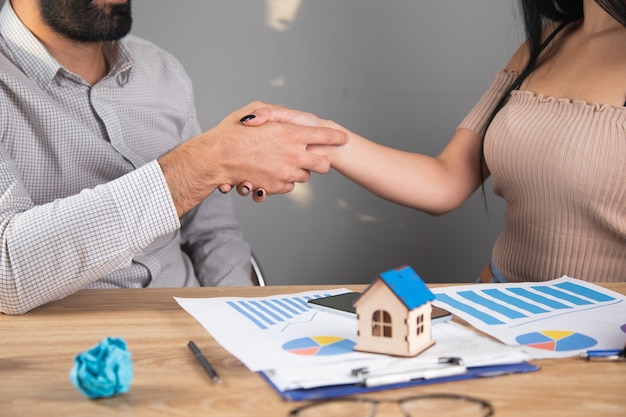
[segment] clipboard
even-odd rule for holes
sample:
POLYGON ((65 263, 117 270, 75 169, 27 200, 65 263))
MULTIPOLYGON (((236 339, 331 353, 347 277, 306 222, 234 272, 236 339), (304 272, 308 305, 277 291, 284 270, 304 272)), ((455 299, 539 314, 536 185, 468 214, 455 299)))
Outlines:
POLYGON ((350 384, 318 387, 306 389, 297 389, 281 391, 274 385, 264 372, 258 372, 266 381, 284 400, 291 401, 298 401, 315 400, 332 398, 379 391, 383 390, 404 388, 422 385, 448 382, 478 378, 493 377, 510 374, 521 373, 525 373, 538 371, 541 368, 528 362, 521 362, 513 364, 472 367, 468 367, 466 373, 459 375, 423 380, 416 380, 394 384, 369 387, 359 384, 350 384))

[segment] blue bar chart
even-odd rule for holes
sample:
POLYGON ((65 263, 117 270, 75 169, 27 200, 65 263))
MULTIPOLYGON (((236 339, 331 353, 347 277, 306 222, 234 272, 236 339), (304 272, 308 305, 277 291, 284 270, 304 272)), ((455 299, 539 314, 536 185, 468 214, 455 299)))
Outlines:
POLYGON ((587 349, 623 347, 626 342, 626 300, 624 296, 593 284, 568 277, 564 277, 560 279, 538 283, 485 284, 433 289, 436 297, 435 304, 449 310, 475 327, 510 345, 521 345, 537 358, 573 356, 587 349))

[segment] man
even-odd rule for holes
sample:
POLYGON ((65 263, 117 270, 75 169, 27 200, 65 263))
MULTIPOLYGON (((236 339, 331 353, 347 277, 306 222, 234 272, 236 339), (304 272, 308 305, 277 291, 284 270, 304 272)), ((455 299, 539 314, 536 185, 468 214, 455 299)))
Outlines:
MULTIPOLYGON (((270 123, 259 128, 246 127, 238 121, 261 104, 252 103, 230 115, 212 129, 201 134, 195 113, 190 81, 179 63, 169 54, 146 41, 128 34, 132 25, 130 0, 6 0, 0 14, 0 231, 0 312, 17 315, 82 288, 191 286, 206 285, 246 285, 250 283, 250 250, 234 218, 230 198, 214 190, 219 186, 227 192, 231 184, 247 184, 250 180, 270 194, 289 192, 296 182, 308 181, 310 171, 325 173, 330 169, 325 157, 306 151, 307 144, 344 144, 348 137, 336 130, 270 123)), ((237 191, 245 195, 249 190, 240 186, 237 191)), ((255 195, 258 202, 266 195, 255 195)))

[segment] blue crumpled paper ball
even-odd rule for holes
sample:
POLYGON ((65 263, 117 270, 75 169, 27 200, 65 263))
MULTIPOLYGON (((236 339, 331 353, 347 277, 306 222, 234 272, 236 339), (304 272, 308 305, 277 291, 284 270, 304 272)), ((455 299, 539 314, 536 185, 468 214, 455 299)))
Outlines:
POLYGON ((128 392, 133 378, 133 365, 131 359, 131 353, 127 350, 125 341, 120 338, 107 337, 90 349, 75 356, 73 365, 69 377, 74 386, 84 395, 89 398, 99 398, 115 396, 128 392))

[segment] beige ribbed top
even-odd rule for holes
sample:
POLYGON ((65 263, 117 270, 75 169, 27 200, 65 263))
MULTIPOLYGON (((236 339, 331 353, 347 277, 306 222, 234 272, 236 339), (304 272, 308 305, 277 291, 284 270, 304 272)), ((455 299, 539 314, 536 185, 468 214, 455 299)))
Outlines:
MULTIPOLYGON (((505 224, 493 248, 493 260, 505 277, 512 281, 542 281, 566 275, 588 281, 626 281, 626 107, 615 107, 541 96, 527 91, 513 91, 508 102, 498 114, 488 129, 485 139, 485 159, 491 173, 494 192, 507 201, 505 224)), ((459 126, 481 134, 488 117, 503 92, 518 74, 501 69, 487 92, 459 126)))

